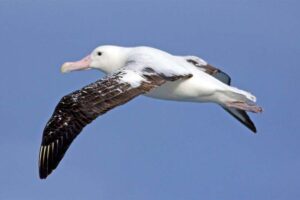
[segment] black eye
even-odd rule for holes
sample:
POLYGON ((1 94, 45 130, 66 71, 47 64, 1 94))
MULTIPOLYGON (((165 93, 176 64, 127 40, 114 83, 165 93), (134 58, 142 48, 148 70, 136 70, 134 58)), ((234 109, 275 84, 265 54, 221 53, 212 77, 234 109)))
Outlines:
POLYGON ((102 52, 97 52, 97 55, 100 56, 102 55, 102 52))

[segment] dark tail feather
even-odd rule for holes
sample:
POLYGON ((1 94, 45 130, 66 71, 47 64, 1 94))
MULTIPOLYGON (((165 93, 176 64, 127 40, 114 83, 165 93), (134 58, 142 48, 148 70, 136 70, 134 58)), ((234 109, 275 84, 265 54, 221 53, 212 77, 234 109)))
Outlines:
POLYGON ((257 132, 256 128, 254 124, 246 112, 246 111, 235 108, 230 108, 221 106, 224 108, 222 109, 224 109, 235 118, 255 133, 257 132))

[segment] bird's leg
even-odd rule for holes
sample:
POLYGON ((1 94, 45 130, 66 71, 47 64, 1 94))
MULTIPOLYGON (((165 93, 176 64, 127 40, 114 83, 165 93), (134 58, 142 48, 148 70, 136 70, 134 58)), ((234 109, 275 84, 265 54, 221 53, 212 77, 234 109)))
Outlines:
POLYGON ((235 101, 233 102, 228 102, 227 101, 226 106, 230 108, 235 108, 251 112, 257 113, 262 112, 262 108, 261 107, 254 104, 252 104, 252 105, 245 102, 235 101))

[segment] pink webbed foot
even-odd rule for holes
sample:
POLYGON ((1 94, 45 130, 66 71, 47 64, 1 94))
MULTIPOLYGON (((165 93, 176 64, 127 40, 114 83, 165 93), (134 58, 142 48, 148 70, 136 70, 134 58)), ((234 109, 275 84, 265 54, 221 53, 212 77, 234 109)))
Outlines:
POLYGON ((262 112, 262 108, 261 107, 254 104, 252 105, 245 102, 241 102, 237 101, 235 102, 227 102, 226 105, 227 107, 232 108, 236 108, 241 110, 250 111, 248 112, 258 113, 262 112))

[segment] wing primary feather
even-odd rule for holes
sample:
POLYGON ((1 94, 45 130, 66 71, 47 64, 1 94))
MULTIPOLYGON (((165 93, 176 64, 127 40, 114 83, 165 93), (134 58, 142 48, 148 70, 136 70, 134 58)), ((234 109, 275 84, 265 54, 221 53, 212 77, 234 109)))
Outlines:
POLYGON ((248 128, 255 133, 257 132, 257 130, 254 124, 248 115, 245 111, 234 108, 229 108, 223 107, 224 109, 236 119, 248 128))
POLYGON ((72 142, 86 125, 90 123, 99 116, 114 108, 127 102, 135 97, 163 84, 167 81, 173 81, 182 78, 187 78, 192 75, 186 75, 170 77, 165 77, 158 74, 153 70, 144 74, 141 72, 138 73, 129 69, 119 71, 84 87, 83 88, 63 97, 56 107, 52 116, 49 120, 44 130, 40 152, 39 161, 39 170, 41 179, 45 179, 58 165, 72 142), (130 79, 132 78, 139 78, 135 81, 130 79))

